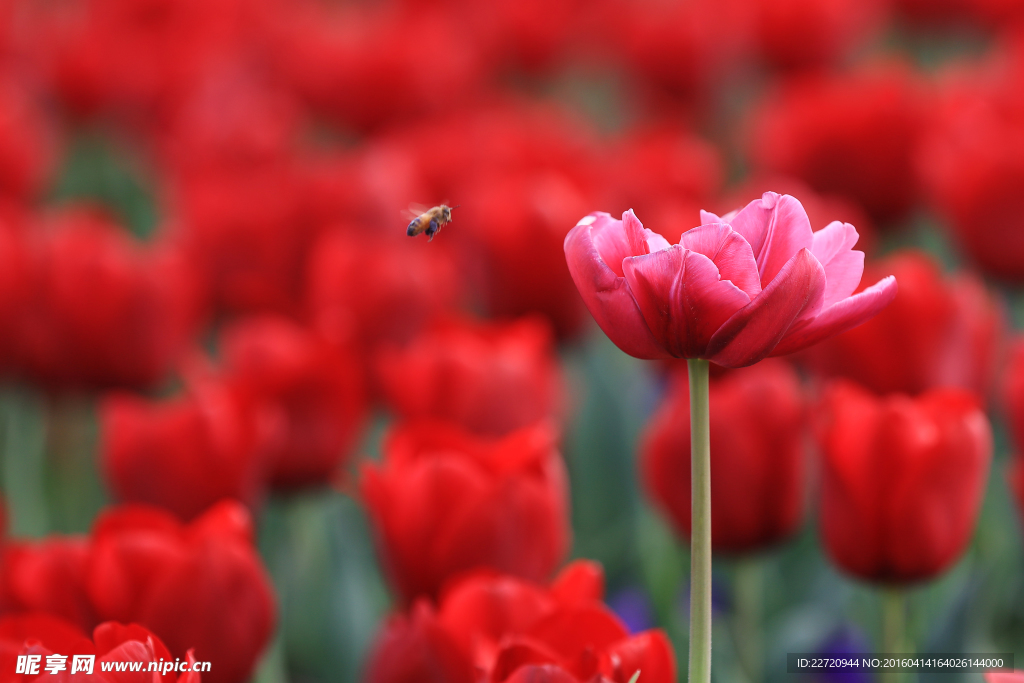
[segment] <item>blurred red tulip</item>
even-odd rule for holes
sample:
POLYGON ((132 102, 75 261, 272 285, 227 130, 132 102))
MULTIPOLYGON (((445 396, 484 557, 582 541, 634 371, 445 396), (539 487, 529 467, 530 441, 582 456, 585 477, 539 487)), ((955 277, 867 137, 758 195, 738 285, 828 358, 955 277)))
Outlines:
POLYGON ((194 382, 184 395, 170 400, 154 401, 130 394, 114 394, 106 397, 101 410, 101 463, 106 478, 118 501, 149 504, 165 508, 184 520, 192 519, 223 498, 236 498, 255 508, 262 500, 268 466, 268 426, 265 419, 254 413, 245 396, 228 386, 214 381, 194 382))
POLYGON ((471 39, 462 33, 454 15, 433 7, 401 8, 393 4, 369 5, 337 4, 315 1, 282 3, 276 14, 278 26, 273 29, 276 63, 282 74, 313 107, 345 125, 372 128, 390 119, 436 111, 462 99, 477 87, 483 66, 471 39), (429 48, 424 43, 424 36, 429 36, 429 48))
MULTIPOLYGON (((806 448, 804 399, 796 372, 784 361, 769 360, 752 367, 727 373, 710 381, 711 466, 713 471, 711 495, 712 547, 716 553, 749 553, 777 543, 796 532, 803 518, 806 448)), ((689 390, 685 369, 674 376, 668 395, 645 429, 640 446, 642 476, 646 489, 680 535, 689 537, 691 508, 689 390)))
POLYGON ((570 539, 567 474, 556 444, 556 432, 548 423, 527 427, 497 440, 483 440, 455 427, 439 423, 417 423, 395 429, 384 443, 384 463, 364 467, 360 490, 375 529, 379 553, 396 593, 408 602, 421 595, 435 596, 445 582, 459 573, 483 566, 535 581, 545 580, 567 553, 570 539))
POLYGON ((948 221, 956 240, 978 266, 991 275, 1013 282, 1024 282, 1024 100, 1017 85, 1024 77, 1024 35, 1020 35, 1013 50, 999 52, 983 64, 962 69, 946 78, 941 106, 936 109, 928 134, 922 144, 918 160, 918 170, 935 205, 948 221))
POLYGON ((50 79, 54 88, 73 109, 85 114, 112 109, 135 116, 152 117, 155 110, 168 105, 193 84, 210 65, 224 60, 242 49, 246 39, 248 3, 238 0, 106 0, 102 2, 77 2, 70 6, 33 3, 31 30, 36 39, 27 48, 50 79))
POLYGON ((314 227, 304 214, 303 197, 298 168, 289 162, 253 166, 242 171, 214 167, 179 177, 172 193, 174 216, 170 227, 208 281, 218 308, 233 312, 259 312, 267 310, 294 313, 300 309, 306 261, 315 237, 314 227))
POLYGON ((924 252, 903 251, 867 267, 868 280, 885 275, 894 275, 899 283, 899 291, 892 304, 870 321, 808 350, 803 356, 810 367, 822 375, 847 377, 878 393, 899 392, 917 394, 927 389, 946 386, 969 389, 984 397, 988 395, 997 365, 1005 323, 1000 305, 973 274, 965 272, 946 279, 937 263, 924 252))
POLYGON ((1016 497, 1022 514, 1024 516, 1024 338, 1018 338, 1013 342, 1002 388, 1004 406, 1008 425, 1016 451, 1008 471, 1008 482, 1016 497))
MULTIPOLYGON (((47 614, 31 613, 5 616, 0 619, 0 679, 5 683, 28 680, 75 680, 71 673, 74 667, 73 655, 91 655, 95 656, 87 675, 105 683, 115 683, 127 680, 146 680, 155 683, 201 683, 200 672, 187 671, 179 675, 172 671, 153 673, 147 671, 149 663, 175 663, 169 651, 157 636, 138 624, 125 625, 112 621, 101 624, 95 628, 91 640, 71 624, 47 614), (40 655, 38 676, 16 673, 18 657, 24 655, 40 655), (143 673, 133 676, 105 670, 104 663, 141 662, 144 666, 143 673), (60 671, 48 671, 48 656, 52 654, 64 656, 63 667, 60 671)), ((190 649, 182 664, 192 665, 196 661, 190 649)))
POLYGON ((563 397, 560 373, 551 330, 543 319, 525 318, 514 322, 502 323, 447 320, 434 325, 403 348, 384 348, 377 354, 377 374, 384 397, 393 410, 405 419, 432 418, 454 422, 473 432, 498 436, 545 418, 560 417, 563 397))
POLYGON ((0 197, 21 200, 35 199, 46 187, 46 183, 50 181, 57 159, 57 134, 54 122, 38 101, 40 93, 34 92, 18 79, 7 74, 0 74, 0 111, 4 112, 0 120, 0 197))
POLYGON ((880 399, 853 384, 839 380, 826 391, 819 439, 823 455, 820 533, 829 556, 843 570, 861 579, 890 584, 903 584, 932 579, 950 567, 966 549, 980 511, 993 447, 990 425, 974 394, 958 389, 931 390, 914 399, 898 394, 880 399))
POLYGON ((638 669, 649 683, 672 683, 677 679, 674 655, 668 640, 661 631, 646 631, 633 636, 601 601, 604 583, 599 566, 581 560, 568 566, 548 588, 513 577, 486 572, 469 574, 446 589, 435 614, 426 601, 416 602, 409 617, 397 615, 386 623, 371 654, 367 678, 370 683, 397 683, 401 681, 472 681, 475 673, 493 681, 572 683, 626 683, 638 669))
POLYGON ((640 6, 621 0, 606 4, 605 17, 606 27, 603 32, 610 47, 621 50, 623 61, 636 72, 662 88, 687 96, 700 93, 734 68, 749 45, 752 25, 748 2, 727 0, 703 0, 683 3, 667 1, 645 3, 640 6))
POLYGON ((83 210, 68 210, 27 236, 30 275, 25 288, 27 299, 19 305, 13 330, 17 366, 31 379, 57 389, 150 386, 164 378, 195 333, 200 317, 200 295, 194 274, 177 251, 165 246, 143 246, 136 243, 119 227, 101 215, 83 210))
POLYGON ((683 233, 678 244, 671 244, 660 235, 644 228, 630 209, 620 221, 600 211, 582 218, 565 239, 566 259, 576 285, 602 330, 625 352, 640 358, 704 358, 724 367, 743 367, 769 356, 794 352, 851 328, 872 317, 896 295, 896 280, 887 277, 853 297, 863 271, 863 253, 852 249, 858 238, 855 227, 835 221, 814 233, 801 203, 791 196, 766 192, 762 198, 723 218, 701 211, 701 226, 683 233))
POLYGON ((800 177, 818 191, 839 193, 856 201, 881 221, 900 218, 912 207, 918 196, 913 165, 913 156, 925 122, 925 102, 918 78, 911 69, 899 63, 872 66, 844 75, 811 74, 792 79, 766 99, 754 114, 749 144, 751 158, 758 170, 800 177))
POLYGON ((394 236, 368 235, 355 229, 324 234, 314 247, 308 269, 307 304, 314 328, 333 342, 356 343, 361 350, 367 350, 384 341, 401 343, 410 339, 437 315, 453 308, 459 293, 459 282, 454 264, 445 252, 435 249, 426 249, 424 244, 405 237, 403 225, 398 225, 394 236))
POLYGON ((883 0, 756 0, 749 5, 755 19, 755 33, 761 55, 771 64, 785 68, 806 68, 833 65, 865 42, 871 34, 880 28, 887 2, 883 0))
POLYGON ((222 333, 221 347, 229 383, 272 416, 277 428, 272 444, 269 478, 271 486, 288 488, 326 482, 351 453, 363 425, 367 410, 364 378, 358 360, 349 350, 332 346, 315 334, 284 318, 265 316, 236 322, 222 333))
POLYGON ((121 506, 102 514, 94 524, 87 577, 87 591, 99 618, 140 623, 165 641, 173 656, 182 658, 194 647, 196 659, 211 662, 211 671, 203 677, 210 683, 241 683, 248 680, 273 631, 276 611, 272 586, 253 544, 253 533, 248 513, 238 503, 223 501, 185 527, 160 509, 141 506, 121 506))
POLYGON ((43 612, 61 617, 86 630, 91 630, 98 622, 86 593, 85 584, 89 549, 87 538, 78 536, 59 537, 55 536, 39 541, 6 541, 3 550, 3 559, 0 568, 0 604, 5 612, 43 612))

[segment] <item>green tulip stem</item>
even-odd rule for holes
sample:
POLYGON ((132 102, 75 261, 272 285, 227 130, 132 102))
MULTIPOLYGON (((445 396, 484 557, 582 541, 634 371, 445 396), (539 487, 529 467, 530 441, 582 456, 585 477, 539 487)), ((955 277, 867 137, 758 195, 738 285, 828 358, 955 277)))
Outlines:
POLYGON ((691 464, 692 498, 690 621, 689 666, 689 683, 710 683, 711 663, 712 609, 711 592, 712 587, 710 449, 709 406, 709 362, 701 359, 688 359, 691 427, 691 464))
POLYGON ((734 580, 735 610, 735 634, 737 645, 737 653, 750 683, 761 683, 763 668, 763 647, 761 634, 763 605, 763 562, 759 555, 739 560, 736 566, 734 580))
MULTIPOLYGON (((883 630, 882 634, 884 654, 889 655, 904 655, 912 653, 906 639, 906 624, 907 608, 906 591, 898 587, 885 587, 882 592, 882 608, 883 630)), ((907 679, 906 675, 893 672, 887 672, 883 674, 884 683, 896 683, 907 679)))

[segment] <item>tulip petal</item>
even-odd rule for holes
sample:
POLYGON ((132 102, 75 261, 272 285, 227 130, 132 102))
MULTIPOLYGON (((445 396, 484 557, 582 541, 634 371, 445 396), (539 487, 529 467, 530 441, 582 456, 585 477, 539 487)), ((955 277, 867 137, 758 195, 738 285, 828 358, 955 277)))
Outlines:
MULTIPOLYGON (((607 336, 623 351, 637 358, 654 359, 669 357, 650 331, 625 280, 602 258, 594 233, 602 221, 599 216, 596 221, 591 221, 596 228, 592 231, 591 223, 582 223, 573 228, 566 237, 564 247, 569 271, 585 303, 598 324, 607 336)), ((618 237, 602 223, 601 227, 608 232, 604 246, 611 252, 619 248, 618 237)), ((628 255, 628 246, 622 250, 623 258, 628 255)), ((617 266, 621 273, 621 259, 617 266)), ((608 217, 607 222, 615 220, 608 217)), ((622 244, 626 243, 623 235, 622 244)))
POLYGON ((808 249, 801 249, 779 272, 778 276, 747 306, 735 314, 716 331, 708 345, 706 358, 725 367, 740 367, 753 364, 769 355, 792 325, 820 309, 826 283, 824 270, 808 249))
POLYGON ((663 348, 675 357, 686 358, 701 357, 711 337, 723 322, 750 302, 748 295, 729 281, 721 279, 718 269, 711 260, 702 254, 687 250, 680 245, 674 245, 668 249, 626 259, 623 264, 625 278, 648 327, 663 348))
POLYGON ((590 237, 597 252, 601 259, 618 277, 622 277, 622 260, 628 257, 634 255, 620 221, 613 218, 607 212, 594 212, 583 218, 577 223, 577 227, 584 226, 590 226, 590 237))
POLYGON ((853 249, 859 237, 853 225, 834 221, 823 229, 814 233, 811 252, 824 267, 827 281, 823 309, 827 309, 835 303, 849 297, 856 289, 862 277, 864 264, 864 253, 853 249))
POLYGON ((897 292, 897 285, 894 276, 888 276, 860 293, 836 303, 821 312, 816 318, 803 328, 794 330, 779 343, 771 355, 782 355, 800 350, 866 322, 894 299, 897 292))
POLYGON ((750 245, 726 223, 711 223, 689 230, 681 236, 680 244, 687 249, 704 255, 711 259, 718 269, 722 279, 729 280, 752 299, 762 291, 757 267, 750 245))
POLYGON ((637 256, 668 248, 670 246, 667 240, 659 234, 644 228, 642 224, 631 209, 622 214, 622 226, 631 251, 630 256, 637 256))
POLYGON ((813 232, 805 210, 798 200, 788 195, 780 196, 774 193, 765 193, 762 202, 768 212, 763 244, 759 253, 755 251, 762 285, 769 284, 796 253, 803 249, 810 249, 813 244, 813 232))

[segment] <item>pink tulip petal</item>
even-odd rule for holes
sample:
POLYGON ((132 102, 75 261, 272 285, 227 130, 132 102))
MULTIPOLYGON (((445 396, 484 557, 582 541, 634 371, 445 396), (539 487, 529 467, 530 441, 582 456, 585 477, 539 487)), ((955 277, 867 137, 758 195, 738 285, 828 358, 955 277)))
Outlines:
POLYGON ((623 264, 626 281, 653 335, 669 353, 677 357, 701 357, 711 337, 723 322, 750 302, 748 295, 729 281, 722 279, 715 264, 704 255, 684 249, 681 245, 674 245, 668 249, 626 259, 623 264))
POLYGON ((793 324, 797 324, 808 312, 820 309, 826 283, 824 270, 808 249, 801 249, 779 272, 777 277, 747 306, 729 318, 711 338, 705 357, 724 367, 740 367, 753 364, 770 354, 793 324))
POLYGON ((813 234, 812 253, 825 269, 827 282, 823 310, 853 294, 860 282, 863 273, 864 253, 852 249, 859 237, 854 226, 836 221, 813 234))
POLYGON ((623 276, 621 263, 624 259, 632 255, 630 246, 620 221, 613 218, 607 212, 593 212, 579 221, 577 226, 590 226, 590 237, 602 261, 619 277, 623 276))
POLYGON ((631 209, 623 213, 622 220, 622 226, 631 250, 630 256, 639 256, 663 249, 667 249, 670 245, 664 237, 644 227, 631 209))
MULTIPOLYGON (((616 274, 599 252, 591 223, 578 224, 566 236, 564 247, 569 271, 586 305, 602 330, 623 351, 638 358, 650 359, 667 358, 668 354, 662 349, 648 327, 624 279, 616 274)), ((606 241, 605 246, 617 247, 616 237, 612 233, 606 241)), ((618 222, 608 216, 608 221, 618 222)), ((621 270, 621 260, 616 263, 621 270)), ((614 249, 609 249, 609 253, 615 254, 614 249)), ((607 224, 599 226, 607 229, 607 224)))
POLYGON ((711 259, 718 269, 722 279, 729 280, 752 299, 760 293, 761 287, 757 266, 750 245, 726 223, 710 223, 690 230, 683 234, 680 242, 685 248, 704 255, 711 259))
POLYGON ((782 340, 771 355, 781 355, 794 352, 812 345, 864 323, 875 315, 895 298, 897 291, 897 284, 894 276, 888 276, 860 293, 836 303, 825 309, 812 322, 800 329, 795 329, 782 340))
POLYGON ((813 244, 813 232, 805 210, 798 200, 788 195, 780 196, 774 193, 765 193, 761 201, 768 211, 764 240, 759 253, 755 250, 762 286, 770 283, 787 263, 802 249, 810 249, 813 244))

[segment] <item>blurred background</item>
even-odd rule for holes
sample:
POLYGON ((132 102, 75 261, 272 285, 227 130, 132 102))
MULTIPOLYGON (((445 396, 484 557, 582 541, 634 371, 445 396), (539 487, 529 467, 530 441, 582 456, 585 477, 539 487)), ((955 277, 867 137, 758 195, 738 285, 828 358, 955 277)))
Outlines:
POLYGON ((1014 491, 1024 492, 1014 453, 1024 437, 1024 358, 1015 340, 1024 312, 1024 2, 1008 0, 0 0, 0 469, 7 515, 0 608, 77 614, 53 587, 74 584, 87 560, 54 549, 94 542, 96 516, 110 504, 161 506, 184 525, 225 497, 241 501, 252 514, 259 559, 271 579, 277 611, 230 683, 382 680, 367 665, 389 613, 404 613, 418 596, 437 601, 444 580, 480 564, 544 584, 568 558, 592 558, 605 568, 605 601, 631 632, 664 628, 685 676, 688 595, 685 366, 626 357, 596 328, 568 274, 561 245, 568 230, 590 211, 634 212, 673 243, 707 210, 722 214, 774 190, 800 198, 816 231, 835 219, 855 224, 866 259, 865 284, 895 273, 901 293, 879 319, 796 357, 712 377, 713 444, 715 483, 715 680, 784 681, 786 652, 881 652, 892 584, 904 585, 907 652, 1013 652, 1024 666, 1024 537, 1014 491), (925 406, 932 391, 968 392, 995 435, 991 460, 931 467, 944 445, 919 446, 954 420, 925 406), (534 458, 528 472, 445 475, 424 484, 415 460, 464 451, 480 462, 534 458), (882 429, 865 462, 833 432, 854 399, 867 432, 895 413, 897 437, 882 429), (436 239, 406 237, 411 204, 459 206, 436 239), (843 491, 886 510, 840 534, 827 531, 843 491), (470 489, 474 497, 475 528, 450 519, 470 489), (885 559, 899 545, 920 559, 907 574, 885 559), (925 458, 910 475, 905 450, 925 458))

